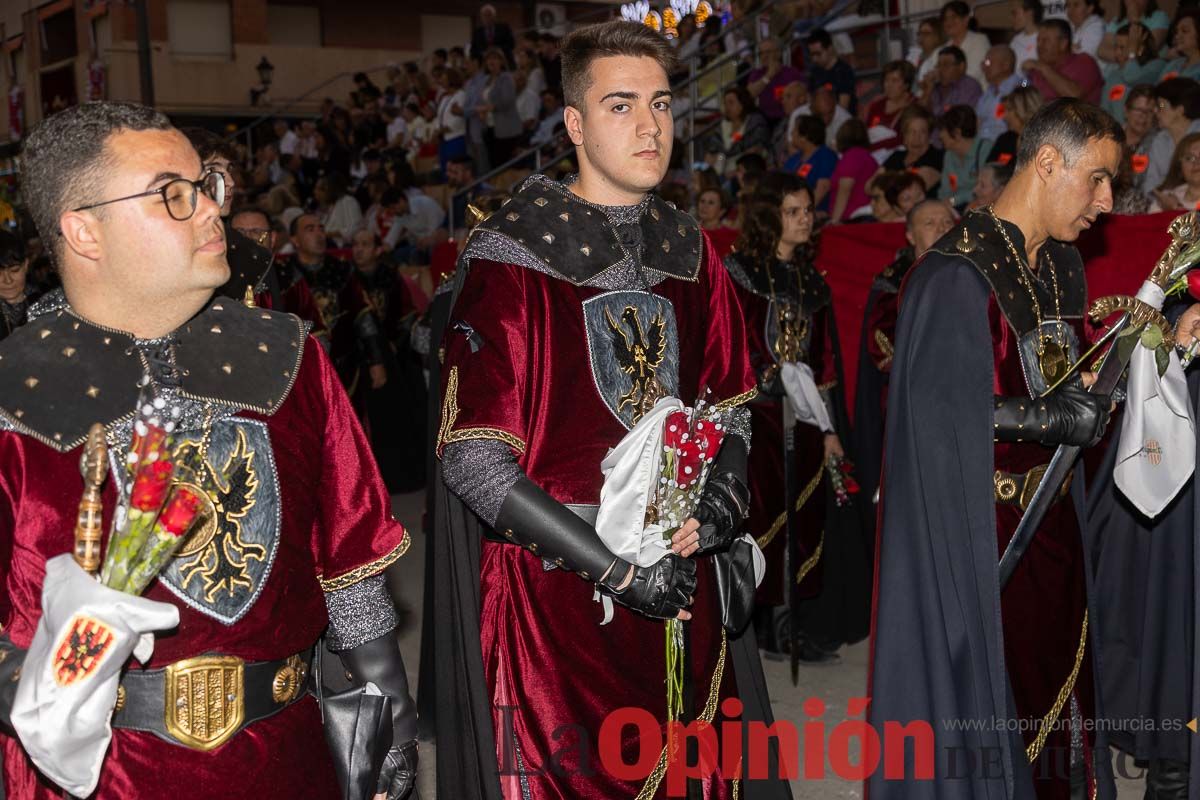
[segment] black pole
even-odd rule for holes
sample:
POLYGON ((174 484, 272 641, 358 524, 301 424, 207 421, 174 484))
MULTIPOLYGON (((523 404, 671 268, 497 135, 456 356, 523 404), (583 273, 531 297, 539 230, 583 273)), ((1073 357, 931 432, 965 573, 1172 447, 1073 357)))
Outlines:
POLYGON ((141 103, 146 106, 154 106, 154 92, 147 4, 147 0, 135 0, 134 7, 137 20, 137 38, 141 103))

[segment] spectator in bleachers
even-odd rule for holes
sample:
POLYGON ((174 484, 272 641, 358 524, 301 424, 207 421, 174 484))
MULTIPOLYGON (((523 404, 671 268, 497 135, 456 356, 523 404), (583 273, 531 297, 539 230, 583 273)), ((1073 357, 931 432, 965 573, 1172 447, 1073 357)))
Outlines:
POLYGON ((523 127, 522 144, 527 143, 540 118, 542 102, 540 95, 529 86, 526 74, 518 70, 513 75, 517 91, 516 108, 523 127))
POLYGON ((1058 19, 1045 19, 1039 27, 1038 59, 1025 62, 1021 68, 1046 101, 1061 97, 1076 97, 1098 105, 1100 101, 1100 91, 1104 82, 1097 61, 1086 53, 1074 53, 1071 49, 1071 29, 1068 22, 1058 19))
POLYGON ((464 115, 466 127, 466 143, 467 153, 485 170, 489 168, 490 162, 487 157, 485 138, 486 127, 484 118, 478 111, 483 102, 483 93, 488 81, 488 77, 482 66, 483 62, 481 54, 470 53, 466 58, 464 90, 465 101, 464 108, 464 115))
POLYGON ((316 203, 315 212, 325 231, 326 237, 335 241, 339 247, 348 244, 354 232, 361 227, 363 219, 362 211, 357 200, 347 192, 347 180, 343 173, 331 172, 317 181, 313 190, 313 197, 316 203))
POLYGON ((516 66, 516 73, 525 75, 527 87, 531 87, 535 96, 539 96, 547 87, 544 71, 541 66, 535 51, 528 46, 522 45, 514 51, 516 66))
POLYGON ((512 55, 515 42, 510 27, 505 23, 497 21, 497 15, 495 7, 490 4, 486 4, 479 8, 479 26, 474 30, 471 40, 471 53, 483 54, 493 48, 498 48, 507 63, 512 63, 512 55))
POLYGON ((795 121, 800 116, 799 109, 808 102, 807 88, 799 79, 789 83, 782 88, 781 103, 784 114, 782 119, 776 123, 772 135, 771 151, 776 164, 782 164, 786 161, 792 150, 791 136, 795 121))
POLYGON ((760 181, 767 173, 767 164, 762 154, 755 152, 741 155, 737 160, 733 175, 736 186, 736 191, 739 198, 747 196, 756 190, 760 181))
POLYGON ((1120 0, 1116 16, 1106 23, 1105 35, 1098 52, 1098 58, 1121 65, 1121 61, 1114 51, 1116 37, 1121 28, 1128 26, 1139 26, 1150 31, 1152 42, 1152 51, 1157 53, 1166 40, 1171 21, 1166 13, 1157 7, 1157 0, 1120 0))
POLYGON ((1006 131, 1001 105, 1002 98, 1021 85, 1022 77, 1015 72, 1016 64, 1014 51, 1007 45, 996 45, 991 48, 983 63, 983 69, 986 81, 982 94, 974 106, 979 127, 979 135, 993 141, 1006 131))
POLYGON ((438 233, 445 218, 445 213, 437 202, 419 189, 413 188, 406 191, 393 187, 385 192, 380 202, 383 209, 382 219, 390 218, 390 225, 383 239, 386 250, 393 253, 401 263, 424 255, 438 240, 438 233))
POLYGON ((757 111, 754 99, 748 90, 741 86, 734 86, 726 89, 723 95, 724 118, 721 124, 722 143, 727 165, 732 165, 742 154, 754 152, 765 154, 769 151, 771 137, 770 128, 764 117, 757 111))
POLYGON ((1130 152, 1136 152, 1154 128, 1156 121, 1155 113, 1156 103, 1153 86, 1143 84, 1132 88, 1126 94, 1124 105, 1124 128, 1126 136, 1126 149, 1130 152))
POLYGON ((990 163, 984 165, 979 173, 969 208, 981 208, 992 205, 998 197, 1000 193, 1007 184, 1013 173, 1013 167, 990 163))
POLYGON ((1139 25, 1121 27, 1115 38, 1114 52, 1117 62, 1110 68, 1106 82, 1101 94, 1101 107, 1121 123, 1125 123, 1125 101, 1127 93, 1135 86, 1156 83, 1164 69, 1164 62, 1156 56, 1151 33, 1148 29, 1139 25), (1132 40, 1136 35, 1137 41, 1132 40))
POLYGON ((1038 27, 1043 19, 1044 7, 1041 0, 1011 0, 1012 23, 1014 34, 1009 44, 1015 56, 1015 63, 1020 64, 1037 58, 1037 49, 1038 27))
POLYGON ((899 115, 916 100, 912 91, 916 73, 915 67, 906 61, 898 60, 887 63, 883 69, 882 82, 883 94, 875 100, 867 107, 864 119, 869 129, 880 128, 890 129, 895 135, 876 139, 873 144, 873 150, 890 149, 899 145, 900 141, 897 129, 899 115))
POLYGON ((940 119, 939 126, 941 130, 945 153, 938 197, 957 209, 965 206, 972 198, 978 177, 993 142, 978 134, 978 124, 974 110, 965 104, 951 107, 940 119))
POLYGON ((844 123, 838 131, 836 142, 839 159, 830 179, 830 220, 835 223, 846 221, 862 210, 869 209, 869 199, 866 192, 867 184, 879 168, 870 151, 870 143, 865 124, 859 119, 853 118, 844 123))
MULTIPOLYGON (((1145 168, 1137 182, 1143 193, 1149 195, 1163 183, 1178 144, 1188 134, 1200 132, 1200 83, 1188 78, 1178 77, 1168 79, 1157 85, 1154 90, 1156 101, 1156 118, 1159 130, 1149 140, 1145 149, 1146 157, 1145 168)), ((1144 162, 1139 161, 1134 164, 1136 173, 1139 165, 1144 162)))
POLYGON ((455 194, 464 189, 469 189, 465 194, 456 197, 452 205, 455 226, 462 225, 466 217, 466 207, 468 203, 475 203, 477 198, 495 192, 494 187, 486 181, 476 186, 472 186, 477 178, 474 162, 468 157, 459 157, 451 161, 448 166, 447 179, 447 185, 450 191, 455 194))
POLYGON ((565 129, 563 109, 561 99, 557 93, 549 88, 541 93, 541 119, 538 123, 529 143, 534 146, 542 146, 550 144, 556 140, 565 129))
POLYGON ((33 299, 28 280, 29 260, 26 256, 24 243, 20 237, 6 230, 0 230, 0 341, 26 322, 28 308, 33 299))
POLYGON ((821 119, 825 125, 826 137, 826 145, 831 148, 835 148, 837 133, 845 122, 853 117, 844 107, 837 103, 832 89, 822 86, 813 92, 808 106, 803 106, 798 110, 801 115, 810 114, 821 119))
POLYGON ((1176 17, 1170 36, 1172 46, 1167 55, 1168 61, 1164 68, 1162 79, 1180 77, 1200 80, 1200 8, 1181 8, 1176 17))
POLYGON ((1200 133, 1193 133, 1183 137, 1177 145, 1168 171, 1162 183, 1153 193, 1161 209, 1166 210, 1195 210, 1200 207, 1200 133))
POLYGON ((971 18, 970 8, 964 0, 951 0, 942 6, 940 19, 942 29, 946 38, 946 46, 954 45, 963 52, 966 63, 966 73, 979 82, 983 82, 982 62, 991 46, 987 36, 970 28, 971 18))
POLYGON ((484 118, 486 127, 485 136, 489 159, 494 169, 511 159, 519 142, 523 127, 516 108, 516 87, 510 71, 508 70, 503 52, 495 48, 485 52, 484 61, 488 79, 483 90, 483 102, 476 110, 484 118))
POLYGON ((925 186, 927 196, 935 199, 940 182, 945 152, 932 144, 932 132, 934 119, 928 110, 918 105, 913 105, 902 114, 899 121, 901 138, 903 146, 890 155, 883 165, 883 169, 899 171, 912 171, 920 176, 925 186))
POLYGON ((550 33, 543 33, 540 38, 540 47, 539 52, 541 64, 544 71, 545 79, 548 87, 553 89, 561 94, 562 90, 562 73, 561 58, 559 54, 559 42, 558 37, 550 33))
POLYGON ((916 37, 917 44, 911 48, 905 59, 917 69, 915 78, 917 86, 924 86, 930 75, 934 74, 937 61, 937 53, 945 41, 941 32, 940 23, 937 19, 932 18, 921 21, 918 26, 916 37))
POLYGON ((784 172, 797 175, 806 181, 813 193, 815 207, 819 210, 828 210, 828 197, 831 186, 831 179, 838 160, 837 153, 825 144, 826 138, 824 123, 817 117, 810 115, 798 117, 793 127, 792 138, 795 151, 784 165, 784 172))
POLYGON ((923 99, 925 106, 936 115, 943 114, 953 106, 966 105, 973 107, 982 95, 981 83, 967 74, 967 65, 965 53, 957 46, 947 45, 938 52, 937 79, 930 91, 923 99))
POLYGON ((438 102, 437 123, 440 139, 438 156, 440 169, 443 174, 450 159, 460 156, 466 155, 466 121, 465 117, 466 97, 461 74, 455 68, 448 68, 443 72, 442 83, 443 92, 438 102))
POLYGON ((908 211, 926 199, 925 187, 920 177, 910 172, 880 171, 868 182, 867 189, 870 201, 870 219, 861 218, 861 221, 892 222, 903 221, 908 211))
POLYGON ((465 66, 465 51, 463 47, 459 46, 454 46, 449 49, 448 54, 449 56, 447 66, 458 70, 462 73, 465 66))
POLYGON ((1085 53, 1098 59, 1098 51, 1104 36, 1104 23, 1099 5, 1099 0, 1066 0, 1067 18, 1072 30, 1072 51, 1076 53, 1085 53))
POLYGON ((808 75, 807 81, 810 94, 814 94, 818 88, 825 88, 832 90, 839 106, 854 114, 857 106, 855 73, 851 66, 838 56, 829 33, 818 27, 807 36, 807 47, 809 56, 808 75))
POLYGON ((699 193, 696 202, 696 215, 700 225, 707 233, 719 255, 723 257, 729 253, 738 234, 738 230, 728 225, 726 218, 728 210, 724 192, 719 189, 711 188, 699 193))
POLYGON ((274 132, 278 143, 278 151, 283 156, 290 156, 295 153, 298 143, 298 137, 292 130, 286 119, 281 118, 277 118, 272 122, 274 132))
POLYGON ((1033 115, 1044 103, 1042 96, 1038 90, 1032 86, 1020 86, 1002 99, 1003 115, 1007 130, 996 139, 987 157, 987 162, 1008 165, 1015 160, 1020 134, 1033 115))
POLYGON ((751 71, 747 80, 747 88, 756 101, 760 112, 769 122, 774 123, 784 118, 785 112, 782 103, 782 96, 784 89, 788 84, 801 79, 802 75, 799 70, 783 63, 782 46, 777 39, 765 39, 760 43, 759 50, 760 66, 751 71))
POLYGON ((203 128, 187 127, 180 130, 187 137, 201 159, 201 165, 204 172, 215 171, 222 175, 225 186, 224 199, 221 209, 221 217, 228 217, 236 196, 239 201, 246 190, 238 184, 235 174, 234 163, 238 161, 238 151, 232 142, 213 132, 203 128))

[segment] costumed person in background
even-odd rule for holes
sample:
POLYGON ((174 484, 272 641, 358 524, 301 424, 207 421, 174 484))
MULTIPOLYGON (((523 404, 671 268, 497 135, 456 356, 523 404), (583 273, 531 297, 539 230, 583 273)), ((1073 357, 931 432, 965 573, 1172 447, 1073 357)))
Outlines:
MULTIPOLYGON (((257 306, 293 314, 309 325, 309 335, 315 338, 328 353, 329 336, 315 298, 299 270, 290 260, 276 261, 273 257, 283 235, 271 229, 270 219, 265 212, 252 208, 235 212, 230 219, 229 228, 250 242, 250 246, 238 247, 243 261, 249 260, 244 254, 266 252, 269 257, 265 280, 258 281, 253 300, 257 306)), ((237 296, 238 288, 250 285, 246 281, 231 278, 226 295, 239 300, 245 296, 237 296)), ((239 256, 232 251, 227 258, 230 262, 239 261, 239 256)), ((238 269, 231 262, 231 273, 236 273, 238 269)), ((258 261, 257 255, 251 258, 258 261)))
POLYGON ((394 493, 412 492, 425 486, 426 459, 413 457, 423 452, 426 444, 427 391, 420 357, 410 346, 410 338, 419 313, 410 287, 394 263, 382 261, 383 249, 380 236, 361 228, 351 238, 355 277, 366 292, 380 326, 384 344, 384 364, 388 379, 382 387, 367 391, 365 401, 372 447, 389 490, 394 493))
POLYGON ((327 240, 322 223, 314 213, 298 215, 292 222, 289 230, 295 253, 291 261, 311 292, 329 335, 329 354, 361 420, 367 422, 365 411, 367 390, 379 390, 387 381, 383 337, 369 298, 350 265, 326 253, 327 240))
POLYGON ((3 340, 26 322, 28 309, 32 302, 36 300, 28 282, 29 264, 24 245, 20 238, 11 232, 0 230, 0 340, 3 340))
POLYGON ((750 358, 758 380, 759 394, 750 405, 754 443, 750 464, 751 504, 747 527, 767 556, 767 575, 758 590, 756 622, 761 646, 768 654, 788 653, 790 625, 797 625, 799 659, 810 664, 832 661, 840 644, 865 637, 869 618, 870 569, 856 514, 843 514, 831 496, 825 467, 830 457, 844 458, 842 436, 850 431, 841 391, 841 363, 829 286, 815 267, 813 194, 802 178, 780 174, 764 181, 744 206, 742 234, 725 264, 734 282, 745 319, 750 358), (826 587, 831 594, 843 592, 853 582, 857 600, 830 619, 823 619, 816 600, 826 587), (839 550, 831 570, 824 554, 828 546, 839 550), (842 549, 856 551, 851 563, 842 560, 842 549))
MULTIPOLYGON (((687 662, 680 691, 684 716, 718 722, 720 701, 738 695, 746 718, 771 720, 752 629, 726 640, 715 582, 716 561, 737 544, 748 501, 745 479, 750 415, 741 406, 756 394, 741 315, 731 281, 695 220, 650 193, 668 170, 673 126, 668 76, 675 60, 669 42, 636 22, 618 21, 578 28, 561 44, 566 128, 580 164, 578 179, 561 184, 538 174, 524 181, 507 204, 475 229, 459 262, 452 315, 447 329, 438 450, 446 491, 439 495, 437 540, 445 542, 450 579, 436 582, 438 686, 438 795, 466 800, 478 798, 661 796, 662 769, 643 779, 623 779, 605 770, 596 745, 601 724, 616 708, 641 708, 657 719, 659 730, 645 741, 632 725, 621 732, 621 752, 647 748, 666 763, 660 735, 667 722, 665 620, 684 620, 687 662), (694 405, 702 399, 730 420, 695 512, 669 540, 656 533, 660 558, 641 564, 615 554, 606 537, 602 463, 647 413, 651 421, 674 397, 694 405)), ((709 798, 731 798, 734 778, 717 768, 693 787, 709 798)), ((745 781, 745 797, 789 797, 786 781, 745 781)), ((642 536, 647 517, 640 511, 622 535, 642 536)), ((730 579, 752 587, 756 578, 749 564, 730 579)))
POLYGON ((882 460, 888 381, 895 344, 895 332, 900 288, 910 268, 932 245, 955 225, 954 214, 943 200, 923 200, 906 214, 906 238, 909 244, 897 251, 895 260, 874 278, 866 302, 860 340, 853 430, 856 475, 865 497, 876 503, 882 460))
MULTIPOLYGON (((151 793, 185 800, 221 794, 274 798, 342 795, 316 700, 304 691, 315 645, 323 631, 357 686, 371 683, 392 700, 393 743, 375 790, 395 799, 410 796, 416 771, 416 715, 395 638, 396 614, 381 573, 409 547, 408 533, 390 516, 389 500, 353 411, 328 359, 296 318, 213 295, 229 278, 220 208, 224 187, 220 174, 205 172, 189 141, 154 109, 119 103, 88 103, 43 120, 26 141, 22 164, 23 196, 64 280, 64 297, 0 344, 0 535, 4 540, 0 729, 7 797, 25 799, 61 796, 26 755, 26 742, 64 724, 63 718, 11 728, 12 687, 42 679, 55 666, 65 681, 84 683, 106 658, 123 664, 133 647, 102 649, 86 662, 64 654, 56 664, 21 663, 35 631, 57 623, 42 603, 48 596, 60 611, 63 594, 43 582, 74 544, 82 445, 92 424, 102 422, 114 454, 128 450, 140 379, 180 411, 174 440, 198 446, 204 469, 218 477, 219 499, 205 501, 212 525, 192 549, 180 550, 141 597, 123 601, 171 610, 179 624, 155 642, 152 659, 121 676, 121 689, 91 722, 101 745, 98 788, 73 792, 102 800, 151 793), (206 693, 216 679, 225 690, 206 693)), ((106 527, 118 503, 129 504, 120 457, 102 495, 106 527)), ((66 557, 78 581, 97 584, 66 557)), ((90 722, 82 717, 70 719, 73 735, 90 722)))
MULTIPOLYGON (((997 566, 1057 445, 1091 446, 1101 439, 1110 413, 1110 398, 1087 391, 1074 367, 1082 351, 1087 288, 1080 254, 1070 243, 1112 207, 1111 183, 1119 164, 1124 133, 1106 113, 1077 99, 1059 99, 1038 110, 1023 132, 1013 177, 993 207, 970 213, 930 249, 906 280, 900 300, 888 399, 869 719, 875 725, 925 720, 934 728, 935 777, 921 794, 940 797, 1068 798, 1073 790, 1102 798, 1114 797, 1105 733, 1095 728, 1094 645, 1099 619, 1089 609, 1092 539, 1083 523, 1083 474, 1077 466, 1072 480, 1050 489, 1054 501, 1002 591, 997 566), (983 759, 994 768, 965 771, 953 758, 983 759)), ((912 796, 912 782, 886 781, 881 770, 867 782, 872 800, 912 796)), ((913 759, 905 756, 906 775, 913 775, 913 759)))

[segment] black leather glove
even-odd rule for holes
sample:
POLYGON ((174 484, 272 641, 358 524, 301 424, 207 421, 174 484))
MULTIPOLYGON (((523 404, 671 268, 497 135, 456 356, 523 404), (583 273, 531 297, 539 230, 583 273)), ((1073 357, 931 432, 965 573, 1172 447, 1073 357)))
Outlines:
POLYGON ((417 721, 416 706, 410 694, 405 667, 393 634, 389 633, 351 649, 338 653, 351 681, 360 686, 368 682, 374 683, 382 693, 390 698, 393 718, 393 745, 387 755, 378 780, 377 792, 386 792, 389 800, 405 800, 411 796, 415 787, 417 767, 417 721))
POLYGON ((739 532, 742 524, 749 512, 750 495, 746 479, 748 454, 745 442, 737 435, 730 435, 724 440, 693 517, 701 523, 699 531, 699 548, 694 555, 703 555, 716 551, 727 549, 739 532))
POLYGON ((593 527, 526 477, 522 477, 513 486, 505 497, 496 520, 496 530, 508 540, 562 568, 577 572, 584 580, 595 582, 600 590, 621 604, 652 617, 674 617, 679 609, 688 606, 695 587, 695 564, 672 554, 650 567, 641 568, 619 558, 607 548, 593 527), (620 589, 632 567, 635 573, 629 585, 620 589))
POLYGON ((613 600, 646 616, 658 619, 672 619, 691 604, 696 586, 696 564, 693 560, 670 553, 649 567, 634 567, 633 578, 625 589, 616 588, 626 579, 630 563, 619 559, 608 577, 599 584, 601 591, 612 596, 613 600))
POLYGON ((1109 395, 1091 393, 1077 385, 1068 383, 1060 387, 1047 397, 1036 399, 1021 397, 996 397, 994 413, 994 438, 1002 442, 1037 442, 1048 445, 1092 446, 1102 438, 1110 416, 1111 400, 1109 395))

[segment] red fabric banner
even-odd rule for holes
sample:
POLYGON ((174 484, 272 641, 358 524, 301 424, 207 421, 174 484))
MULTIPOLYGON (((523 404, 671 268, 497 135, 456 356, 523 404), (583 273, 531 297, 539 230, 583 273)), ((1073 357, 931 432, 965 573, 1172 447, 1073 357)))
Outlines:
MULTIPOLYGON (((853 409, 861 328, 866 301, 873 278, 894 259, 896 251, 905 244, 903 223, 872 223, 829 226, 822 231, 817 254, 817 265, 831 287, 843 359, 847 406, 853 409)), ((1077 243, 1084 260, 1091 299, 1112 294, 1134 295, 1170 241, 1168 226, 1178 212, 1166 212, 1152 215, 1102 217, 1098 225, 1084 234, 1077 243)))

